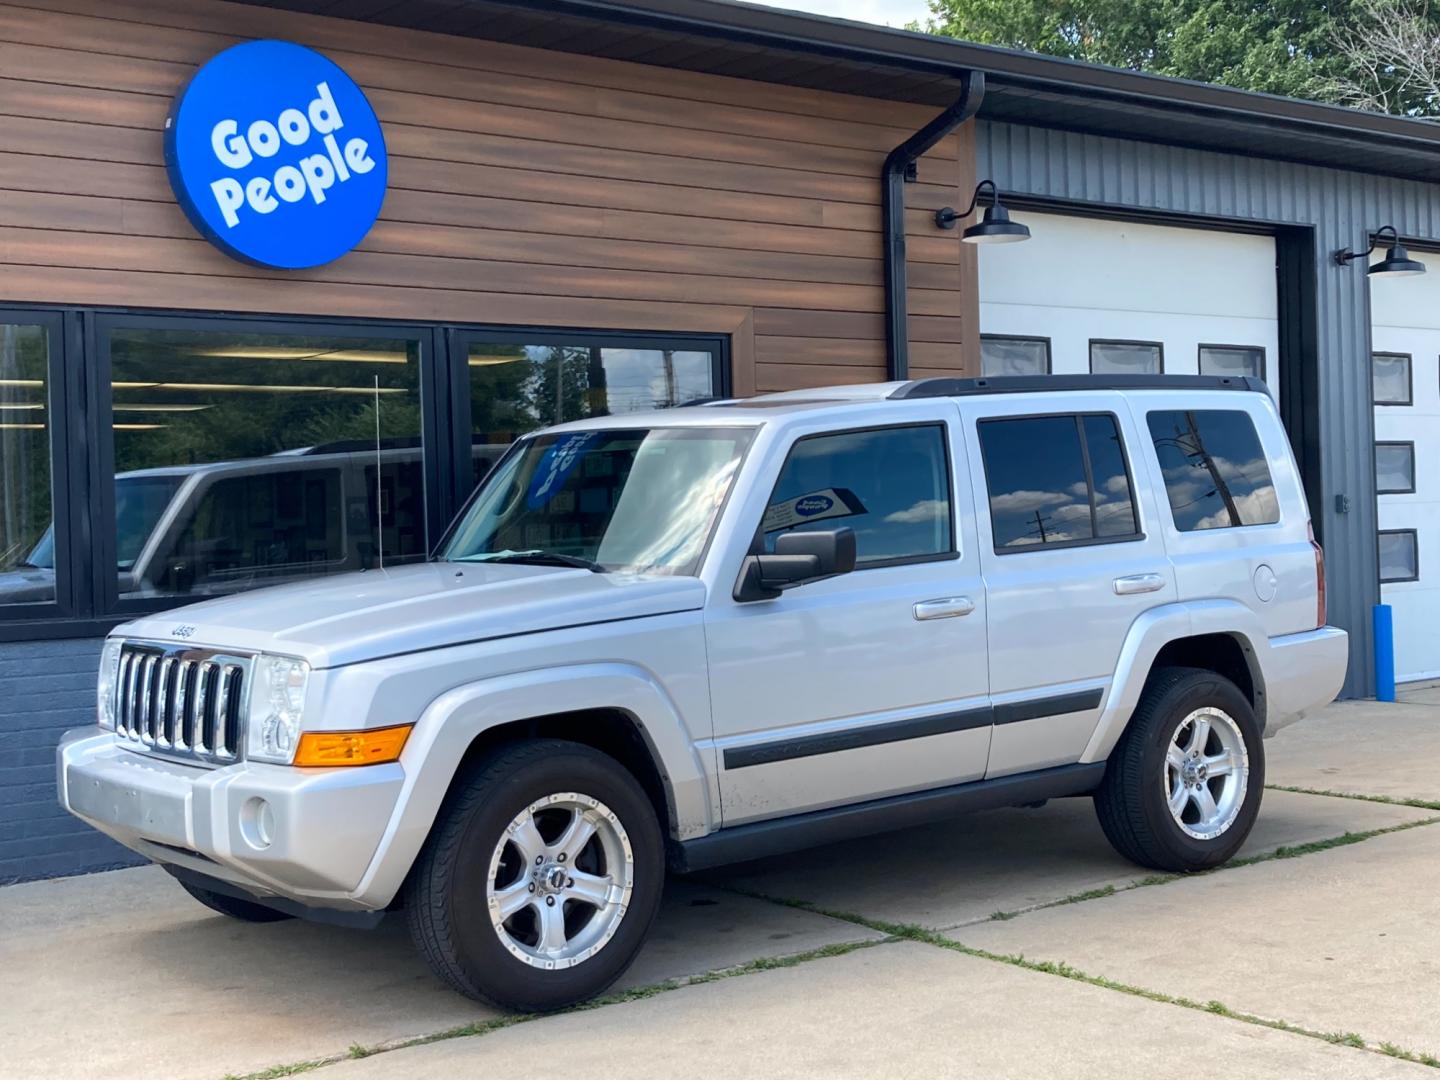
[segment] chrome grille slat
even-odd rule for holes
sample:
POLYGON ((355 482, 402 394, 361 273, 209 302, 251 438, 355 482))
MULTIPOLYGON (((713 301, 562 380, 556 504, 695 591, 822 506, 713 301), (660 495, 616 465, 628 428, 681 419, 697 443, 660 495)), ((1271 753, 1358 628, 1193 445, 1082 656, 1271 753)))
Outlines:
POLYGON ((254 657, 215 650, 157 643, 127 642, 122 649, 117 675, 116 733, 133 749, 209 764, 231 762, 241 757, 246 699, 254 657))
POLYGON ((156 743, 153 705, 153 692, 154 674, 158 659, 155 655, 150 655, 143 660, 140 670, 140 705, 139 709, 142 741, 149 744, 156 743))
POLYGON ((161 660, 157 674, 156 711, 157 745, 167 749, 173 747, 174 739, 173 712, 173 695, 170 682, 172 671, 176 662, 174 656, 166 656, 161 660))
POLYGON ((194 725, 195 735, 194 750, 203 755, 209 754, 211 750, 213 735, 209 719, 210 694, 209 689, 210 676, 215 666, 213 662, 207 660, 200 663, 197 671, 195 691, 195 721, 194 725))
POLYGON ((177 715, 179 719, 181 744, 183 749, 190 750, 194 748, 194 731, 192 715, 189 711, 190 689, 195 663, 192 659, 180 659, 179 672, 177 676, 177 715))

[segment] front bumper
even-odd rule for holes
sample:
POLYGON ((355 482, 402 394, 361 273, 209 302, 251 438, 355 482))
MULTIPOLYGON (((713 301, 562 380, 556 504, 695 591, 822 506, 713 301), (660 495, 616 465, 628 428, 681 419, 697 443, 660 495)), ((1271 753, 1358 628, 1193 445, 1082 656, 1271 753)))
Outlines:
POLYGON ((404 772, 400 763, 331 769, 308 769, 244 762, 220 768, 201 768, 125 749, 110 731, 91 726, 66 733, 57 759, 60 802, 65 808, 124 845, 157 862, 183 867, 239 886, 256 895, 285 897, 305 905, 361 910, 371 907, 354 895, 381 843, 403 787, 404 772))

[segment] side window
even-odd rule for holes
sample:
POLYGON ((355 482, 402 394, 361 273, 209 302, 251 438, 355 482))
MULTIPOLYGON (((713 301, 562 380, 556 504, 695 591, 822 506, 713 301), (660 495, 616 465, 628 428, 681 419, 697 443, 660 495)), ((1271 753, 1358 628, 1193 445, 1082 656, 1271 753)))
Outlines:
POLYGON ((1140 375, 1147 374, 1160 374, 1164 371, 1162 345, 1156 342, 1093 340, 1089 341, 1090 370, 1092 374, 1140 375))
POLYGON ((802 438, 792 448, 774 488, 761 525, 765 551, 773 552, 776 538, 788 531, 811 531, 848 527, 856 533, 858 565, 949 554, 953 551, 949 469, 943 424, 847 432, 802 438))
POLYGON ((1247 377, 1265 380, 1265 351, 1262 347, 1211 345, 1198 346, 1198 363, 1200 375, 1247 377))
POLYGON ((985 420, 978 424, 996 553, 1007 554, 1047 546, 1057 546, 1124 539, 1139 536, 1132 485, 1117 423, 1112 414, 1064 415, 985 420))
POLYGON ((1051 366, 1050 340, 1046 338, 988 335, 981 335, 981 376, 1032 376, 1049 374, 1051 366))
POLYGON ((1409 354, 1377 352, 1372 354, 1372 391, 1373 403, 1377 405, 1410 405, 1413 401, 1413 385, 1412 358, 1409 354))
POLYGON ((344 537, 340 520, 340 470, 333 468, 249 474, 216 480, 195 505, 171 554, 143 571, 147 580, 134 582, 135 588, 151 587, 165 593, 222 593, 293 578, 333 572, 344 559, 344 537))
POLYGON ((1265 456, 1252 419, 1246 412, 1235 410, 1166 410, 1147 413, 1147 419, 1177 530, 1184 531, 1269 524, 1279 522, 1278 500, 1265 456))

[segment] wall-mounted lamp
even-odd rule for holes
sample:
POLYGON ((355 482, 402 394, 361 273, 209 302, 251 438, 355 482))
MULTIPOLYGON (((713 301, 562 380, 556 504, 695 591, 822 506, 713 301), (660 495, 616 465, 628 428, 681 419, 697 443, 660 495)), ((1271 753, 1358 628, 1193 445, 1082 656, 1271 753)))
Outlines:
POLYGON ((1028 226, 1011 221, 1007 211, 1000 201, 997 188, 992 180, 986 179, 977 184, 970 204, 964 211, 958 212, 949 206, 935 212, 935 221, 937 226, 944 229, 953 229, 958 221, 968 217, 974 210, 983 192, 988 189, 991 201, 984 213, 982 221, 965 229, 961 236, 963 242, 978 244, 983 243, 1007 243, 1023 241, 1031 238, 1028 226))
POLYGON ((1384 259, 1368 268, 1367 274, 1373 277, 1393 277, 1418 275, 1427 272, 1424 264, 1410 257, 1393 226, 1386 225, 1372 234, 1368 248, 1363 252, 1356 252, 1349 249, 1338 250, 1332 255, 1337 265, 1344 266, 1357 259, 1367 258, 1383 241, 1388 234, 1389 246, 1384 259))

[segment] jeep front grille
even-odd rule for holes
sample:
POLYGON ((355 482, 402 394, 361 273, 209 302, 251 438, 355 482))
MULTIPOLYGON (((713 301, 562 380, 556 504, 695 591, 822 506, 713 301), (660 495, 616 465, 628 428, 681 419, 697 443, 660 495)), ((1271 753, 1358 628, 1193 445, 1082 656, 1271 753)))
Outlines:
POLYGON ((115 724, 117 733, 130 747, 168 756, 222 764, 236 760, 240 755, 246 694, 253 657, 219 652, 215 650, 128 642, 122 646, 116 682, 115 724))

